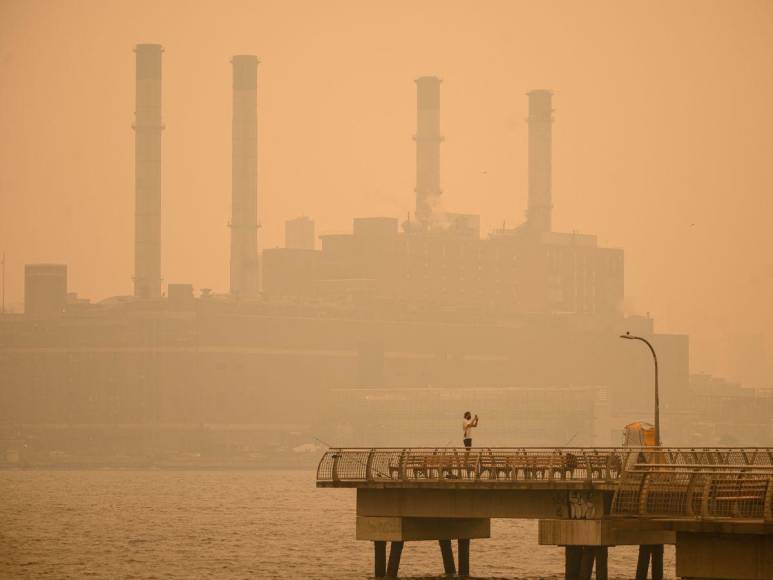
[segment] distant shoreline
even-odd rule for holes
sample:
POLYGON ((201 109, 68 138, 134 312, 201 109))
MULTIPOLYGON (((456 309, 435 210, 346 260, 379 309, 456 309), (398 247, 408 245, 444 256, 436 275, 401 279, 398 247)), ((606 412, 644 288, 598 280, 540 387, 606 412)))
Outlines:
POLYGON ((5 471, 72 471, 76 470, 101 471, 115 470, 128 471, 312 471, 316 471, 316 465, 263 465, 259 466, 248 464, 235 464, 231 465, 213 464, 191 465, 124 465, 116 464, 112 465, 106 464, 99 465, 91 464, 42 464, 40 465, 0 465, 0 472, 5 471))

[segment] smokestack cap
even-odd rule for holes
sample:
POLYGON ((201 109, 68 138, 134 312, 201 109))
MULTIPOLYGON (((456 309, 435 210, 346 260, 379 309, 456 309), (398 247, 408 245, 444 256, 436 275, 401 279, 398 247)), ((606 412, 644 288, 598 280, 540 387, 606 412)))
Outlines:
POLYGON ((256 55, 234 55, 231 60, 233 67, 233 89, 252 90, 257 89, 257 68, 259 61, 256 55))
POLYGON ((137 69, 136 74, 137 79, 152 79, 161 80, 162 59, 163 47, 159 44, 138 44, 135 48, 137 69))
POLYGON ((416 79, 417 89, 417 105, 418 109, 439 109, 440 103, 440 85, 442 81, 439 77, 431 76, 423 76, 416 79))

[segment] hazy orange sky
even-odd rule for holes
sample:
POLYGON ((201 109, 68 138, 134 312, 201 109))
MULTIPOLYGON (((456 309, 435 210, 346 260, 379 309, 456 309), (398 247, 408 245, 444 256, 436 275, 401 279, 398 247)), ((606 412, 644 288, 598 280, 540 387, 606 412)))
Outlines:
POLYGON ((625 248, 628 308, 653 314, 659 330, 708 337, 767 331, 773 323, 773 203, 773 1, 555 2, 360 2, 0 1, 0 250, 7 253, 7 301, 22 300, 24 262, 61 262, 69 264, 70 290, 93 299, 131 293, 133 264, 133 178, 134 44, 148 42, 164 45, 163 275, 166 282, 191 282, 196 286, 227 290, 230 181, 231 55, 244 52, 259 55, 259 185, 263 248, 282 244, 284 220, 304 214, 314 217, 321 233, 350 230, 352 217, 370 215, 405 216, 414 206, 415 77, 425 74, 441 75, 442 179, 446 209, 480 213, 484 230, 522 221, 526 202, 526 91, 536 88, 554 89, 554 228, 598 234, 600 243, 625 248))

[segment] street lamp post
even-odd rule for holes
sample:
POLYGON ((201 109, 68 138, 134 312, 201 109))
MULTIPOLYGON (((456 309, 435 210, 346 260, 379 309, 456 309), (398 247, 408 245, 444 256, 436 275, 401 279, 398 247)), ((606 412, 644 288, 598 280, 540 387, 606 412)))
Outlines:
POLYGON ((620 338, 625 339, 638 340, 643 342, 647 345, 653 356, 654 365, 655 409, 655 414, 656 446, 661 447, 660 415, 659 412, 659 395, 658 372, 658 362, 655 350, 651 343, 646 339, 642 337, 630 334, 630 332, 626 332, 626 334, 620 336, 620 338))

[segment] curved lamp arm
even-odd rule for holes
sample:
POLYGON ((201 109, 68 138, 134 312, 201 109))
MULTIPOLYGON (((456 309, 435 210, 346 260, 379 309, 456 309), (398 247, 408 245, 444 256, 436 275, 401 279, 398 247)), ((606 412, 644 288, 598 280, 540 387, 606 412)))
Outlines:
POLYGON ((661 447, 660 417, 659 410, 659 395, 658 372, 658 362, 655 350, 651 343, 646 339, 640 336, 632 335, 627 331, 625 335, 620 335, 620 338, 634 340, 638 340, 644 342, 648 347, 653 357, 654 364, 655 378, 654 386, 655 388, 655 419, 656 441, 656 446, 661 447))

